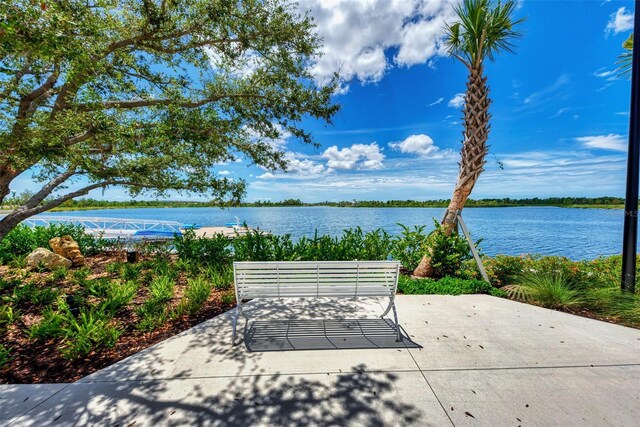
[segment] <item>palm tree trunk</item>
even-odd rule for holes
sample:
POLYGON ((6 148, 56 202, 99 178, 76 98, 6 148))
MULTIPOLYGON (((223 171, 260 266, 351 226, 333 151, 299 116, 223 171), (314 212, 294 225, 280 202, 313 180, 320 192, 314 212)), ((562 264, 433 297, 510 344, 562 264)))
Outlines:
MULTIPOLYGON (((462 210, 484 168, 488 151, 487 141, 490 129, 489 121, 490 117, 489 108, 491 101, 489 97, 489 90, 482 62, 471 67, 468 78, 464 110, 464 125, 463 140, 459 173, 452 197, 442 224, 446 233, 450 234, 455 228, 456 213, 462 210)), ((431 249, 429 249, 414 272, 414 276, 423 277, 433 276, 433 269, 431 265, 431 249)))

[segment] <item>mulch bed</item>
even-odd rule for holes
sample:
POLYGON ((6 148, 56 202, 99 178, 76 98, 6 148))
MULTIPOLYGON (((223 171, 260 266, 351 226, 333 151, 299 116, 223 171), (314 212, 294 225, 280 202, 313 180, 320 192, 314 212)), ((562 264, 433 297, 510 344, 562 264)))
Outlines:
MULTIPOLYGON (((29 338, 26 332, 28 325, 34 323, 41 318, 42 307, 25 305, 20 307, 20 320, 8 326, 6 330, 1 332, 0 343, 11 349, 10 360, 0 371, 0 384, 66 383, 75 381, 194 326, 206 320, 214 317, 232 308, 234 304, 224 304, 220 298, 226 291, 221 291, 214 288, 209 298, 196 314, 168 320, 165 324, 151 332, 144 332, 134 328, 138 320, 135 310, 146 298, 145 292, 139 292, 128 308, 119 313, 115 318, 123 331, 114 348, 98 348, 92 351, 85 357, 71 361, 62 357, 60 351, 61 339, 38 341, 29 338)), ((112 262, 125 260, 125 254, 103 254, 86 258, 92 273, 91 278, 107 275, 104 267, 112 262)), ((180 301, 186 282, 186 277, 179 277, 176 283, 174 299, 169 304, 175 306, 180 301)), ((55 285, 64 292, 74 291, 74 285, 68 282, 55 285)), ((6 277, 10 268, 0 265, 0 277, 6 277)), ((28 281, 37 279, 38 275, 51 274, 33 272, 28 281)))

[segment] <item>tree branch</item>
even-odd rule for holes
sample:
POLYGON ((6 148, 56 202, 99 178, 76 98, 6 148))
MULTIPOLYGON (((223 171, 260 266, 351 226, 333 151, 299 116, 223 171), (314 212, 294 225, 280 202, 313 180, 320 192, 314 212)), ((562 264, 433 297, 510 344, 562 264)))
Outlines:
POLYGON ((37 206, 48 196, 61 184, 76 173, 76 166, 72 165, 64 172, 60 174, 52 179, 39 191, 28 200, 23 206, 28 209, 33 208, 37 206))
POLYGON ((179 101, 171 99, 149 99, 135 100, 113 101, 108 101, 98 104, 93 103, 89 104, 79 104, 75 107, 81 111, 93 111, 104 108, 131 109, 143 107, 169 105, 174 105, 185 108, 197 108, 210 103, 218 101, 224 98, 250 98, 265 99, 265 95, 251 94, 224 94, 193 101, 179 101))
POLYGON ((21 79, 29 72, 32 61, 26 59, 25 63, 21 69, 17 70, 12 81, 8 83, 6 88, 0 95, 0 99, 8 97, 18 85, 21 79))

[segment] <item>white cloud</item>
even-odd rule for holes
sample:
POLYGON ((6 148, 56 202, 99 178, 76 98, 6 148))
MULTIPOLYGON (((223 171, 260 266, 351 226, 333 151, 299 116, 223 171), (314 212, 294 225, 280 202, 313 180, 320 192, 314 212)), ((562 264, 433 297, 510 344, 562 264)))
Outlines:
POLYGON ((268 138, 263 135, 258 131, 249 127, 245 127, 244 129, 249 138, 256 142, 265 142, 271 145, 274 149, 278 150, 282 150, 287 146, 288 140, 292 135, 288 130, 278 123, 273 123, 273 128, 277 131, 278 135, 276 138, 268 138))
POLYGON ((556 118, 569 111, 570 111, 570 108, 564 107, 566 108, 560 108, 555 114, 550 117, 551 119, 556 118))
POLYGON ((626 31, 633 30, 633 20, 634 16, 632 12, 628 10, 624 7, 620 7, 616 12, 610 15, 610 20, 609 20, 605 29, 605 33, 608 35, 612 32, 615 34, 626 31))
POLYGON ((291 153, 287 153, 285 156, 288 164, 287 173, 301 175, 306 176, 317 175, 321 174, 327 170, 324 165, 313 161, 309 159, 299 159, 297 154, 291 153))
POLYGON ((612 76, 616 74, 616 71, 612 70, 606 70, 605 68, 601 68, 592 74, 596 77, 603 78, 604 78, 612 76))
POLYGON ((411 135, 402 141, 399 142, 389 143, 389 145, 392 149, 400 151, 401 153, 414 154, 424 157, 431 157, 437 154, 440 149, 434 143, 433 139, 427 135, 423 134, 416 135, 411 135))
POLYGON ((453 98, 449 100, 448 105, 449 107, 460 108, 464 106, 465 102, 465 94, 463 93, 456 93, 453 98))
POLYGON ((525 104, 538 105, 543 104, 554 98, 558 96, 564 96, 566 87, 572 82, 567 74, 562 74, 550 85, 546 87, 539 91, 533 93, 527 97, 524 101, 525 104))
POLYGON ((267 172, 261 175, 257 176, 258 179, 273 179, 277 177, 272 173, 270 172, 267 172))
POLYGON ((428 107, 431 107, 441 103, 444 99, 445 98, 441 97, 429 104, 428 103, 428 107))
POLYGON ((380 169, 383 167, 383 161, 385 157, 376 142, 369 144, 354 144, 350 147, 346 147, 341 149, 334 145, 326 149, 322 155, 323 158, 327 159, 327 167, 333 170, 380 169))
POLYGON ((233 173, 233 172, 226 170, 222 170, 218 172, 218 175, 225 176, 227 176, 233 173))
POLYGON ((606 135, 590 136, 574 138, 574 139, 588 148, 592 148, 616 151, 627 151, 627 143, 626 139, 623 135, 615 134, 610 134, 606 135))
POLYGON ((314 59, 311 70, 319 83, 327 81, 331 78, 334 72, 339 72, 343 80, 347 82, 355 78, 363 83, 380 81, 388 68, 394 66, 409 66, 426 62, 445 53, 441 45, 445 21, 450 22, 454 17, 451 0, 301 0, 298 7, 302 11, 309 11, 315 20, 318 33, 323 40, 320 57, 314 59), (393 48, 397 53, 393 59, 388 58, 387 51, 393 48))

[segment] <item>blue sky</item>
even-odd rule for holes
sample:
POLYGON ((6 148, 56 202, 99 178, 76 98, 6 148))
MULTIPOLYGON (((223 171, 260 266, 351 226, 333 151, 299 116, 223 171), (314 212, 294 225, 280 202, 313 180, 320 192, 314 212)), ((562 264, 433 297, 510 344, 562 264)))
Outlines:
MULTIPOLYGON (((299 198, 304 201, 341 200, 435 199, 449 197, 455 183, 462 128, 459 95, 465 89, 466 71, 462 65, 447 56, 439 42, 443 23, 452 19, 450 0, 422 0, 302 0, 300 7, 311 10, 317 21, 319 33, 325 38, 325 55, 314 63, 313 71, 320 82, 338 67, 344 77, 343 89, 334 99, 343 106, 330 126, 310 120, 304 123, 321 148, 305 146, 284 134, 276 143, 290 158, 290 173, 271 173, 244 161, 219 166, 221 175, 248 180, 247 201, 299 198)), ((486 67, 493 100, 491 146, 485 173, 481 177, 471 197, 624 196, 630 82, 615 73, 617 56, 622 52, 621 44, 631 32, 633 1, 599 0, 523 0, 516 15, 527 19, 520 29, 523 33, 514 54, 502 54, 486 67)), ((116 188, 90 194, 96 198, 129 199, 124 190, 116 188)), ((17 191, 32 186, 27 175, 13 188, 17 191)), ((177 195, 172 199, 186 199, 177 195)))

